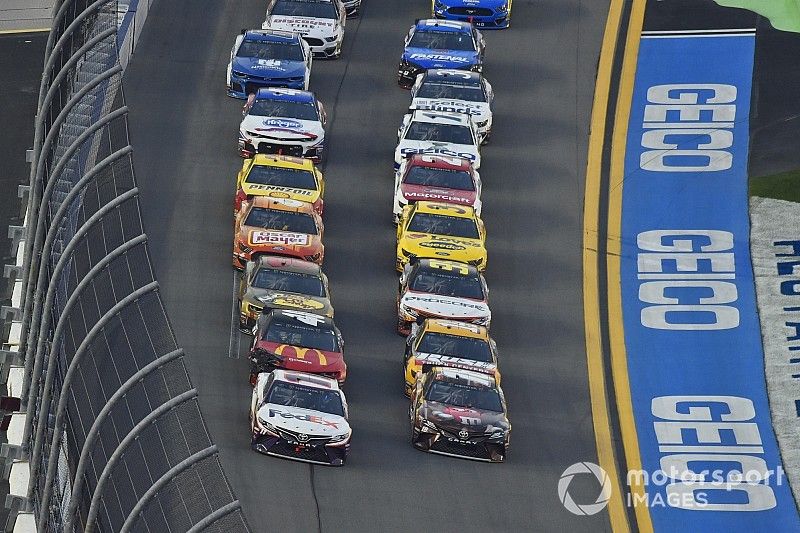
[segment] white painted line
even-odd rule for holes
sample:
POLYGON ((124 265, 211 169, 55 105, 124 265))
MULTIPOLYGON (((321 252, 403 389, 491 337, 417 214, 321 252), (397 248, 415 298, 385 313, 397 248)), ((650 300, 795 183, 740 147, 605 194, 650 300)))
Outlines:
POLYGON ((643 31, 642 33, 646 35, 653 34, 670 34, 699 33, 732 33, 755 32, 757 28, 739 28, 737 29, 715 29, 693 30, 653 30, 643 31))
POLYGON ((719 279, 735 279, 735 273, 664 273, 648 274, 637 274, 638 279, 700 279, 704 280, 719 279))
POLYGON ((239 311, 238 296, 239 272, 234 270, 233 277, 231 315, 231 321, 229 347, 228 357, 238 359, 241 343, 241 336, 242 334, 239 329, 239 311))
POLYGON ((659 446, 659 451, 663 453, 713 453, 736 454, 764 454, 763 448, 759 446, 659 446))
POLYGON ((755 36, 755 33, 728 33, 724 34, 696 34, 674 35, 642 35, 641 38, 644 39, 665 39, 688 38, 697 38, 720 37, 727 37, 750 36, 755 36))

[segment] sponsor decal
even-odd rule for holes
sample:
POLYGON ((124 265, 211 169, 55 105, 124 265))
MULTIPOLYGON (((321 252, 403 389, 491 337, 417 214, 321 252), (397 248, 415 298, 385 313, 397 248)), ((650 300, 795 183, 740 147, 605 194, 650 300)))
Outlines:
POLYGON ((453 251, 466 250, 466 246, 458 244, 447 242, 433 241, 426 242, 418 243, 420 247, 440 249, 449 250, 453 251))
MULTIPOLYGON (((268 417, 273 418, 280 417, 286 419, 295 419, 329 427, 334 429, 338 429, 338 423, 334 421, 328 420, 322 417, 314 415, 293 413, 273 408, 269 408, 268 417)), ((305 434, 305 439, 306 441, 310 438, 305 434)), ((302 435, 300 435, 297 440, 301 440, 302 435)))
POLYGON ((270 118, 263 121, 263 125, 273 127, 283 128, 290 129, 298 129, 302 127, 302 123, 293 120, 278 118, 270 118))
POLYGON ((428 304, 434 304, 449 305, 466 308, 478 311, 485 312, 486 310, 484 305, 474 304, 457 299, 445 299, 434 296, 419 296, 409 295, 405 297, 405 303, 410 304, 414 302, 418 302, 428 304))
POLYGON ((255 245, 283 244, 290 246, 304 246, 308 244, 309 238, 307 234, 257 230, 250 233, 250 244, 255 245))
POLYGON ((414 103, 414 108, 420 110, 426 110, 446 112, 452 112, 473 115, 478 115, 482 114, 482 110, 478 106, 466 104, 465 102, 459 101, 426 101, 422 100, 414 103))
POLYGON ((457 63, 469 63, 473 61, 469 58, 461 57, 447 54, 427 53, 418 53, 411 53, 409 57, 412 59, 421 59, 432 60, 445 61, 457 63))
POLYGON ((282 344, 277 346, 274 352, 277 355, 286 357, 294 360, 298 360, 312 364, 310 361, 306 361, 306 355, 310 352, 318 357, 319 366, 327 366, 328 362, 326 357, 320 350, 316 349, 295 346, 291 345, 282 344))
POLYGON ((462 197, 454 196, 445 192, 405 192, 404 197, 409 200, 437 200, 441 201, 462 203, 466 205, 471 205, 472 203, 468 198, 462 197))
POLYGON ((415 359, 420 363, 440 364, 452 366, 457 366, 465 368, 493 369, 497 366, 492 362, 484 362, 463 358, 430 353, 422 353, 414 355, 415 359))
POLYGON ((435 146, 428 147, 404 147, 400 149, 400 153, 404 156, 412 154, 430 154, 448 156, 459 157, 473 161, 477 159, 476 155, 468 152, 459 152, 450 148, 435 146))
POLYGON ((263 70, 270 69, 280 71, 284 71, 285 69, 282 65, 281 60, 271 59, 257 59, 255 64, 250 67, 255 70, 263 70))
POLYGON ((320 302, 303 296, 287 294, 275 294, 269 296, 259 297, 259 300, 265 303, 295 308, 305 310, 319 310, 324 308, 324 304, 320 302))
MULTIPOLYGON (((306 189, 300 189, 285 187, 271 185, 251 184, 247 183, 247 187, 252 191, 260 190, 261 191, 268 191, 265 195, 271 198, 286 199, 290 199, 292 194, 296 195, 309 196, 313 195, 314 191, 306 189)), ((293 207, 299 207, 299 205, 293 207)))

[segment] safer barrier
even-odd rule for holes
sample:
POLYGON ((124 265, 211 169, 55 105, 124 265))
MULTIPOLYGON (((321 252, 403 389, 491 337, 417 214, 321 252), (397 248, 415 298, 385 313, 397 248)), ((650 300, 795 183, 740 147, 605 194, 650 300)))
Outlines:
POLYGON ((119 31, 122 20, 117 0, 62 0, 55 3, 39 97, 26 217, 18 362, 24 362, 20 399, 25 422, 18 457, 29 461, 30 474, 26 505, 33 511, 38 531, 248 531, 246 520, 226 478, 200 412, 197 397, 159 295, 141 219, 121 83, 120 46, 131 46, 119 31))

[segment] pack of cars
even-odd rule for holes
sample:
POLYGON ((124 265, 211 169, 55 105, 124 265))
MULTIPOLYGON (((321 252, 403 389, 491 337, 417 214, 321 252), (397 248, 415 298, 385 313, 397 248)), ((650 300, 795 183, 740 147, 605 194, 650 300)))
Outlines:
POLYGON ((477 170, 481 163, 481 146, 487 144, 491 135, 493 88, 483 74, 485 43, 478 28, 505 28, 510 23, 511 0, 432 0, 433 19, 417 20, 406 36, 398 71, 398 85, 411 91, 411 102, 398 131, 398 142, 394 155, 395 178, 392 217, 397 226, 396 269, 400 274, 397 299, 397 333, 407 336, 402 368, 404 391, 411 401, 408 412, 411 429, 411 444, 422 451, 491 462, 505 461, 512 431, 501 386, 497 345, 488 333, 491 321, 487 284, 482 274, 487 268, 486 231, 482 218, 482 182, 477 170))
MULTIPOLYGON (((269 0, 261 30, 244 30, 235 39, 227 69, 227 95, 245 100, 237 148, 244 161, 235 183, 232 265, 242 272, 238 290, 240 331, 253 336, 249 354, 249 381, 253 388, 250 410, 251 449, 259 453, 313 463, 338 466, 345 464, 352 436, 343 386, 347 376, 343 336, 335 324, 328 279, 324 272, 324 176, 318 167, 325 154, 327 116, 324 106, 308 88, 314 57, 335 59, 341 56, 346 18, 358 14, 362 0, 269 0)), ((411 444, 422 451, 495 462, 505 461, 511 430, 500 380, 498 349, 489 332, 491 316, 485 272, 487 264, 486 231, 482 220, 481 148, 491 138, 493 89, 483 75, 485 43, 479 28, 505 28, 510 22, 511 0, 432 0, 432 19, 417 20, 408 33, 398 69, 398 84, 411 90, 411 102, 398 130, 392 215, 397 227, 396 268, 398 272, 397 332, 407 337, 402 361, 404 392, 410 399, 411 444)))

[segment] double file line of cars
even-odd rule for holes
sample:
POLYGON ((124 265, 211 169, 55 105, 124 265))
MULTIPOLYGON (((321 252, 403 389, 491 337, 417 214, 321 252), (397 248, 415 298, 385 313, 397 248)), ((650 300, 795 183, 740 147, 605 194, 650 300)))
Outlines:
MULTIPOLYGON (((405 48, 398 67, 398 85, 411 90, 411 104, 400 125, 394 159, 395 168, 393 218, 397 226, 396 269, 400 274, 397 299, 397 332, 406 337, 403 367, 405 394, 410 397, 409 414, 412 446, 422 451, 494 462, 505 461, 511 428, 499 376, 497 346, 489 334, 491 312, 488 303, 488 287, 482 273, 487 269, 486 232, 481 216, 480 149, 491 137, 493 89, 483 76, 484 38, 472 21, 431 19, 417 20, 405 37, 405 48)), ((446 10, 445 0, 433 0, 433 14, 440 17, 446 10)))
MULTIPOLYGON (((335 59, 341 56, 346 17, 357 14, 360 0, 270 0, 261 30, 244 30, 235 39, 226 73, 227 95, 245 100, 237 148, 244 161, 236 179, 232 265, 242 272, 238 294, 241 330, 254 336, 249 356, 252 397, 249 415, 253 451, 313 463, 341 466, 345 463, 351 440, 347 402, 341 387, 347 375, 342 334, 335 325, 328 280, 321 268, 324 260, 324 177, 317 165, 323 161, 326 145, 327 111, 308 86, 314 57, 335 59)), ((397 222, 398 331, 407 337, 403 368, 405 391, 411 398, 412 445, 422 450, 495 462, 504 461, 511 433, 498 370, 496 345, 488 333, 491 315, 487 302, 485 232, 481 214, 480 146, 491 138, 493 88, 482 76, 484 45, 482 34, 470 22, 431 19, 416 22, 408 34, 398 74, 399 85, 412 89, 412 104, 398 131, 399 143, 395 153, 395 203, 392 216, 397 222)), ((438 0, 431 6, 435 16, 449 16, 438 0)), ((508 1, 504 17, 511 16, 508 1)), ((487 0, 462 0, 478 4, 487 0)))

